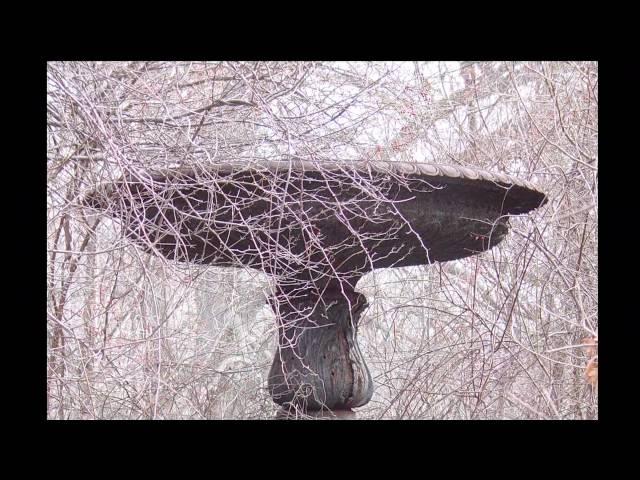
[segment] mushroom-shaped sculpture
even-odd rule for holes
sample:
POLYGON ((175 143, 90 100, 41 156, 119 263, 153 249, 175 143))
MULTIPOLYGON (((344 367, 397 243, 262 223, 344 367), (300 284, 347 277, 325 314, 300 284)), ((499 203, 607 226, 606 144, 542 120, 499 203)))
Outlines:
POLYGON ((262 270, 275 279, 275 290, 270 302, 278 321, 279 345, 267 380, 272 400, 283 406, 314 410, 346 410, 366 404, 373 394, 372 379, 357 345, 357 322, 367 303, 365 297, 354 289, 359 278, 373 269, 427 264, 462 258, 488 250, 503 240, 508 231, 508 216, 526 213, 546 203, 545 195, 528 183, 506 175, 455 166, 400 162, 327 162, 294 159, 282 161, 233 162, 198 168, 183 168, 132 175, 92 191, 85 203, 108 212, 121 221, 126 234, 148 251, 176 261, 225 266, 245 266, 262 270))

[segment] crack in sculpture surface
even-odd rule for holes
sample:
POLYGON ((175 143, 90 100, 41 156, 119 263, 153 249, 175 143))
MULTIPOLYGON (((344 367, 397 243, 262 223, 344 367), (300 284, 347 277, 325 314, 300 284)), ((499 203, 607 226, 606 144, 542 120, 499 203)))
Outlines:
POLYGON ((128 177, 94 190, 85 200, 88 205, 107 210, 122 223, 126 234, 150 252, 172 260, 226 266, 243 266, 261 270, 275 278, 276 290, 270 302, 279 325, 279 347, 269 375, 268 387, 275 403, 310 410, 327 409, 348 409, 366 404, 372 396, 373 383, 356 341, 358 319, 366 306, 366 298, 354 290, 357 280, 373 269, 427 264, 467 257, 484 251, 500 243, 508 232, 508 216, 529 212, 545 203, 547 198, 528 183, 506 175, 459 167, 405 162, 315 162, 296 160, 220 164, 204 168, 177 169, 128 177))

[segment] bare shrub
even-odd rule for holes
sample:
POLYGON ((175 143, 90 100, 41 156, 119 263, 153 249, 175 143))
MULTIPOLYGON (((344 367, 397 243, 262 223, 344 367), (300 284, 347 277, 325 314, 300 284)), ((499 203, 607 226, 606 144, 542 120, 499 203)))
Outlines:
MULTIPOLYGON (((486 253, 444 264, 377 270, 364 276, 356 287, 370 302, 360 321, 359 339, 376 387, 372 401, 358 409, 358 418, 452 419, 597 419, 598 273, 597 269, 598 71, 596 62, 430 62, 400 63, 247 62, 51 62, 47 74, 48 193, 47 244, 48 419, 177 419, 272 418, 277 409, 268 393, 265 382, 277 343, 277 324, 266 300, 273 294, 273 282, 257 270, 196 265, 147 254, 122 235, 122 224, 81 204, 87 193, 124 177, 151 180, 148 172, 160 169, 209 168, 228 162, 246 164, 286 158, 329 159, 346 167, 334 175, 354 176, 348 165, 354 160, 429 162, 477 167, 534 182, 550 199, 543 208, 527 216, 512 218, 508 238, 486 253)), ((362 191, 374 197, 387 185, 364 176, 355 179, 362 191)), ((312 240, 318 236, 309 219, 297 217, 312 240)), ((114 207, 127 211, 126 194, 114 200, 114 207)), ((296 251, 280 261, 295 264, 296 251)))

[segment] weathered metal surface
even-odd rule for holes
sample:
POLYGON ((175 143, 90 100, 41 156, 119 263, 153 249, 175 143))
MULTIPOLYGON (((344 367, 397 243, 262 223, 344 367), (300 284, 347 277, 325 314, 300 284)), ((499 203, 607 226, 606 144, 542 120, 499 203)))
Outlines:
POLYGON ((108 210, 123 223, 127 235, 152 252, 173 260, 228 266, 249 266, 294 282, 307 281, 321 285, 338 278, 355 280, 372 269, 425 264, 462 258, 487 250, 501 242, 508 230, 508 215, 525 213, 547 202, 545 196, 530 184, 507 175, 454 166, 401 162, 316 162, 293 160, 219 164, 206 168, 185 168, 146 174, 138 178, 129 177, 96 190, 86 201, 92 206, 108 210))
POLYGON ((131 176, 97 189, 86 198, 85 204, 107 211, 121 222, 126 234, 150 252, 175 260, 226 266, 249 266, 275 276, 277 287, 271 305, 278 321, 279 345, 269 376, 268 387, 275 402, 292 411, 347 411, 367 403, 373 392, 372 380, 356 341, 358 319, 366 305, 365 297, 353 290, 358 279, 371 269, 425 264, 462 258, 487 250, 502 241, 508 231, 508 216, 525 213, 546 203, 546 196, 528 183, 512 177, 464 167, 402 162, 316 162, 295 159, 275 162, 226 163, 205 168, 177 169, 131 176))
POLYGON ((309 294, 303 291, 276 297, 270 301, 278 319, 279 346, 269 373, 268 386, 273 401, 285 407, 295 406, 305 411, 325 409, 340 410, 362 406, 369 401, 373 393, 373 381, 357 344, 357 326, 360 315, 366 308, 367 303, 364 295, 351 291, 325 290, 320 296, 309 294))

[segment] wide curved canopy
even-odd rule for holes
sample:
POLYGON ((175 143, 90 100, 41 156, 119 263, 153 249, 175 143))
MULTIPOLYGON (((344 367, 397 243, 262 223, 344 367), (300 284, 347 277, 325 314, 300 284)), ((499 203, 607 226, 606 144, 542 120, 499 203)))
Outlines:
POLYGON ((526 213, 544 204, 547 198, 530 184, 507 175, 456 166, 401 162, 324 162, 293 159, 285 161, 233 162, 202 168, 183 168, 132 175, 97 189, 86 198, 85 204, 107 211, 122 223, 127 235, 149 251, 172 260, 227 266, 249 266, 283 278, 325 283, 340 278, 358 278, 371 269, 425 264, 462 258, 487 250, 502 241, 508 231, 508 216, 526 213))

